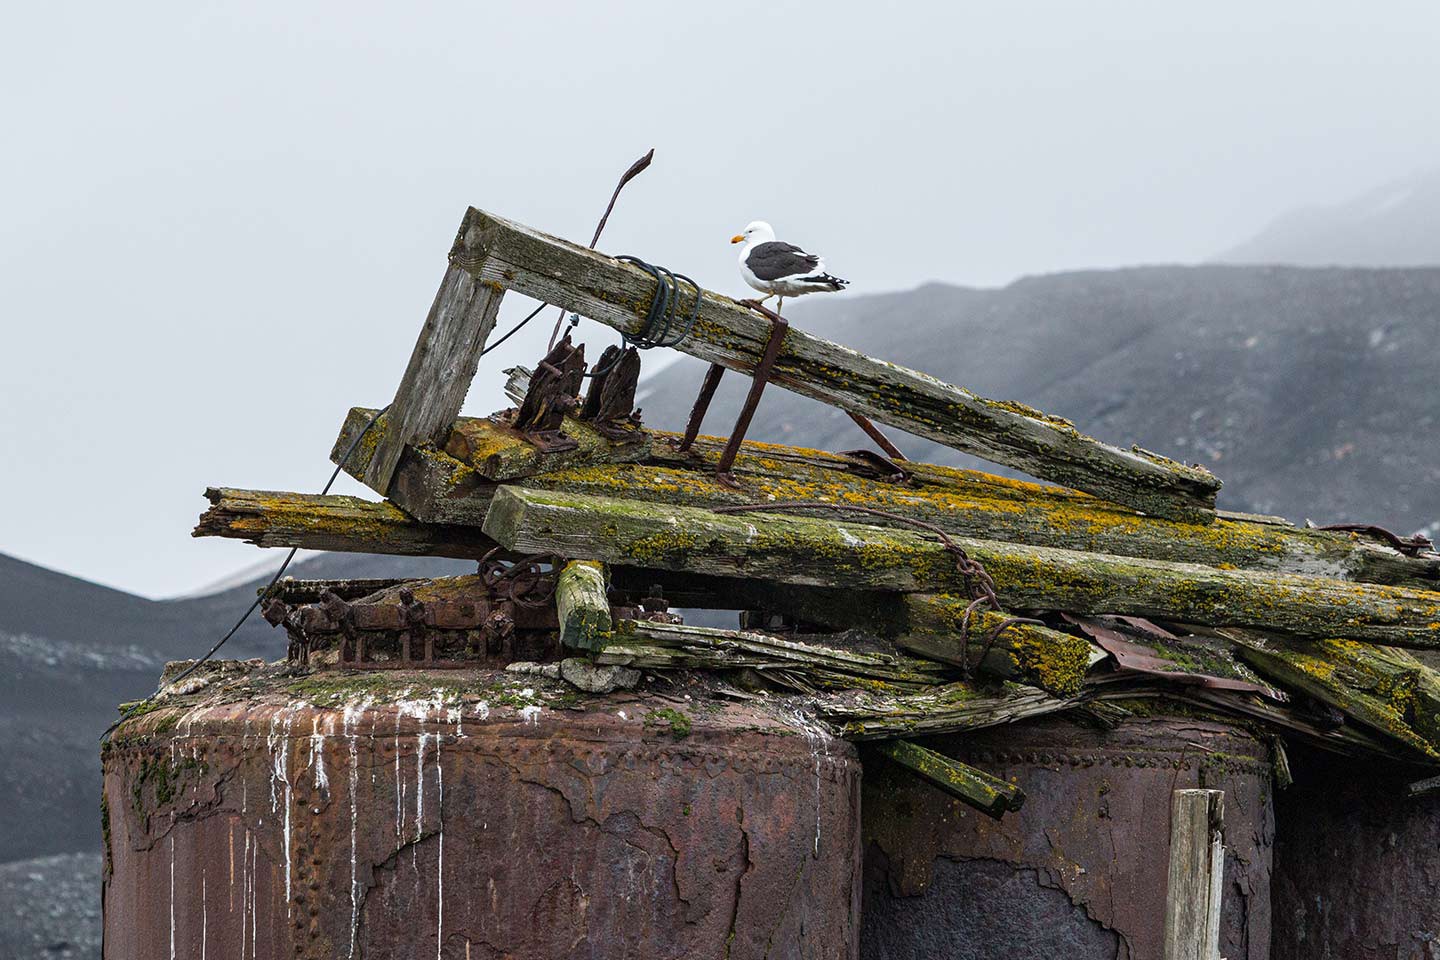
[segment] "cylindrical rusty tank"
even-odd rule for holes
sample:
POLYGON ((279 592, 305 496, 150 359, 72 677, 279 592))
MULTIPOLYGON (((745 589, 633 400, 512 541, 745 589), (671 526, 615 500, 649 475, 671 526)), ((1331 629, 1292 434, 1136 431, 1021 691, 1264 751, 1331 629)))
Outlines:
POLYGON ((877 756, 867 756, 863 805, 866 869, 861 957, 890 960, 942 956, 948 958, 1066 958, 1070 960, 1161 960, 1169 839, 1169 801, 1173 788, 1201 786, 1225 790, 1225 888, 1221 954, 1231 960, 1265 960, 1269 957, 1271 852, 1273 825, 1268 748, 1238 727, 1203 719, 1152 717, 1131 719, 1110 730, 1060 717, 1028 721, 970 735, 927 739, 925 745, 1020 785, 1027 795, 1022 809, 995 822, 877 756))
POLYGON ((1278 826, 1275 853, 1273 957, 1277 960, 1435 960, 1440 957, 1440 903, 1435 892, 1440 881, 1440 796, 1409 797, 1408 784, 1434 771, 1378 765, 1315 752, 1294 752, 1290 758, 1296 783, 1277 795, 1278 826))
POLYGON ((853 957, 858 947, 860 770, 854 749, 801 723, 733 703, 632 693, 587 697, 556 681, 503 673, 374 671, 366 673, 257 678, 203 692, 124 724, 103 752, 107 863, 104 895, 106 960, 151 960, 158 957, 314 958, 853 957))

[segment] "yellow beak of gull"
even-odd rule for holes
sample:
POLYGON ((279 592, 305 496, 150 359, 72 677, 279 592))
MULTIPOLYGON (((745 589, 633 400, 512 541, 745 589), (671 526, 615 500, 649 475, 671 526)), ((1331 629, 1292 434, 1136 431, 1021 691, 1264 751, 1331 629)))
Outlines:
POLYGON ((745 239, 743 235, 736 235, 730 239, 731 244, 743 242, 745 239))

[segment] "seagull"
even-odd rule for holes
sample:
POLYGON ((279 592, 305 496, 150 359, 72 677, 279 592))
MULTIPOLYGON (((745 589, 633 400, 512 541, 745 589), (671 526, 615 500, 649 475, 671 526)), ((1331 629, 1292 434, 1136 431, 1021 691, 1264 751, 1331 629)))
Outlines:
POLYGON ((764 221, 754 221, 748 225, 742 234, 732 237, 731 243, 743 243, 739 258, 740 272, 747 285, 767 295, 758 302, 762 304, 772 296, 778 296, 777 312, 785 297, 818 292, 835 292, 844 289, 848 281, 826 273, 823 259, 792 244, 777 241, 772 227, 764 221))

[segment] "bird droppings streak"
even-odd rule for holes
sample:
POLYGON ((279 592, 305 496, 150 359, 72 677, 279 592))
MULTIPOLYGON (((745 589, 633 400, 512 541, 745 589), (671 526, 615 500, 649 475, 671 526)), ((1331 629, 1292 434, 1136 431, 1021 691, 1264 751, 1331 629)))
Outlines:
MULTIPOLYGON (((543 708, 538 705, 528 705, 521 708, 519 712, 523 720, 529 725, 536 725, 543 708)), ((531 693, 527 689, 526 693, 531 693)))
POLYGON ((815 817, 814 854, 817 858, 820 852, 822 809, 822 750, 828 760, 830 736, 827 730, 800 710, 796 710, 788 716, 804 735, 809 745, 814 766, 815 796, 815 817))
POLYGON ((445 838, 443 808, 444 799, 443 768, 441 762, 441 737, 437 736, 435 764, 437 779, 438 858, 437 875, 437 933, 436 956, 437 960, 442 960, 444 911, 444 842, 445 838))
POLYGON ((342 732, 348 742, 349 756, 350 837, 350 876, 349 887, 352 910, 350 929, 350 944, 348 956, 354 958, 359 921, 358 859, 357 844, 358 802, 358 756, 357 737, 354 730, 356 720, 366 712, 374 701, 374 697, 367 697, 358 704, 347 704, 343 713, 342 732))
POLYGON ((202 868, 202 896, 201 901, 202 927, 201 960, 206 960, 208 949, 208 905, 207 901, 208 895, 206 874, 202 868))
POLYGON ((312 720, 312 733, 310 739, 310 759, 309 764, 314 774, 314 787, 328 798, 330 790, 328 776, 324 764, 324 744, 325 734, 320 731, 320 718, 317 714, 312 720))

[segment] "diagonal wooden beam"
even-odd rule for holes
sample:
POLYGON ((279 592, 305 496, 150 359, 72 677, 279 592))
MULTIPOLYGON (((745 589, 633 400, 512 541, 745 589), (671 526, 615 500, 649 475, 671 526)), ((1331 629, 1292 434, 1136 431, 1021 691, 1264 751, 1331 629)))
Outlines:
MULTIPOLYGON (((1158 516, 1197 519, 1211 517, 1219 481, 1207 471, 1137 449, 1123 450, 1082 434, 1071 423, 1016 403, 991 400, 918 372, 862 354, 791 327, 774 368, 773 381, 793 391, 888 424, 982 458, 1158 516)), ((479 279, 565 307, 632 335, 642 333, 656 280, 638 268, 474 208, 466 213, 450 260, 479 279)), ((724 367, 749 372, 759 364, 771 330, 769 322, 727 297, 704 290, 700 297, 697 323, 677 349, 724 367)), ((687 317, 694 300, 681 294, 678 313, 687 317)))
MULTIPOLYGON (((482 530, 508 549, 586 556, 616 565, 776 580, 806 585, 919 592, 963 592, 964 584, 953 557, 935 539, 912 532, 789 514, 721 514, 705 510, 506 486, 496 492, 482 530)), ((953 541, 986 567, 1006 608, 1125 614, 1220 626, 1248 626, 1311 636, 1337 636, 1403 647, 1440 648, 1440 593, 1288 574, 1263 573, 957 537, 953 541)))
POLYGON ((407 444, 443 444, 476 372, 482 350, 494 326, 505 287, 492 280, 481 280, 476 274, 455 264, 452 259, 429 311, 384 424, 377 424, 378 441, 367 467, 363 482, 385 496, 402 451, 407 444))

